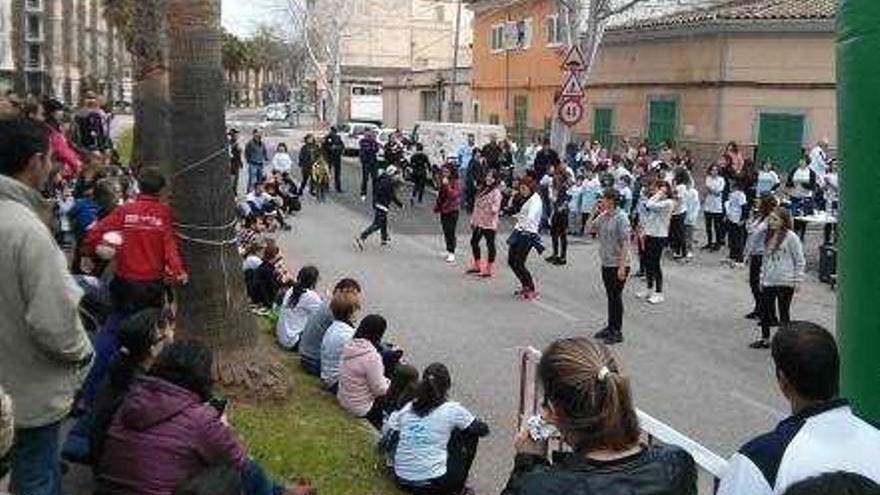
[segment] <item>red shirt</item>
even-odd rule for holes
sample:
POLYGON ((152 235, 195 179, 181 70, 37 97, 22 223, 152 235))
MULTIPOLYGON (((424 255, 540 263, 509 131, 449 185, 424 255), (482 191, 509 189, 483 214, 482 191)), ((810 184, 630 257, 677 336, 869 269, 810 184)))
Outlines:
POLYGON ((122 235, 122 244, 116 251, 116 275, 123 279, 135 281, 155 281, 167 278, 177 279, 185 274, 185 269, 179 253, 178 241, 172 226, 172 217, 170 208, 159 201, 158 197, 149 195, 138 195, 135 201, 118 206, 107 216, 95 224, 87 232, 84 243, 85 254, 92 254, 105 233, 116 231, 122 235))

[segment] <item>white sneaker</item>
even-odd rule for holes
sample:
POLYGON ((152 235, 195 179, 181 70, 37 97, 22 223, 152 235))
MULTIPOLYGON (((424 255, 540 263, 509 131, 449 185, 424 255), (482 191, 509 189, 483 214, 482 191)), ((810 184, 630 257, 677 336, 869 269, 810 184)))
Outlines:
POLYGON ((365 202, 367 198, 366 195, 361 195, 361 197, 360 197, 362 202, 365 202))
POLYGON ((694 256, 693 252, 689 252, 686 254, 686 258, 689 259, 693 259, 694 257, 694 256))
POLYGON ((658 304, 663 303, 665 299, 662 293, 654 293, 648 298, 648 302, 651 304, 658 304))
POLYGON ((446 256, 446 262, 451 264, 454 263, 455 263, 456 259, 455 255, 452 253, 448 253, 446 256))
POLYGON ((650 297, 654 294, 652 290, 644 289, 646 290, 637 291, 635 295, 636 298, 641 299, 645 299, 650 297))

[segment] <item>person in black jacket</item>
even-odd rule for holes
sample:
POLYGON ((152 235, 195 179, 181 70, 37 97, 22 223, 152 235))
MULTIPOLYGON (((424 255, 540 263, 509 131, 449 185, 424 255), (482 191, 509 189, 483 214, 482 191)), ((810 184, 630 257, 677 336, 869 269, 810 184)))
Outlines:
POLYGON ((415 145, 416 151, 410 159, 410 164, 413 183, 413 188, 410 202, 413 206, 417 200, 419 204, 422 204, 424 196, 425 188, 429 178, 431 170, 431 164, 429 158, 424 152, 423 146, 420 142, 415 145))
POLYGON ((382 246, 387 246, 390 242, 390 237, 388 233, 388 213, 391 203, 403 209, 403 203, 396 197, 397 177, 397 167, 390 165, 384 169, 380 171, 374 183, 373 198, 374 218, 372 223, 358 236, 354 240, 355 245, 361 252, 364 248, 364 242, 370 235, 380 230, 382 246))
POLYGON ((327 159, 334 177, 334 185, 337 193, 342 193, 341 180, 341 161, 344 148, 344 144, 335 126, 330 128, 330 132, 324 139, 322 144, 323 152, 327 159))
POLYGON ((544 352, 537 371, 544 391, 544 420, 557 428, 566 444, 572 448, 573 453, 554 456, 552 464, 547 458, 547 443, 534 441, 527 428, 517 435, 515 445, 517 452, 514 469, 502 495, 693 495, 697 494, 695 462, 689 453, 677 447, 656 445, 647 446, 640 443, 640 430, 630 391, 629 381, 620 371, 615 359, 605 345, 586 338, 557 339, 544 352))

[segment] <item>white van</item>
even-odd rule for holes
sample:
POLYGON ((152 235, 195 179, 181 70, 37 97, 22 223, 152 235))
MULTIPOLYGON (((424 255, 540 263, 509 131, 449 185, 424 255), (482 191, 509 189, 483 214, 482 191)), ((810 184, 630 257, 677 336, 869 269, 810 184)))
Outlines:
POLYGON ((413 132, 413 141, 423 144, 425 152, 433 164, 441 164, 450 159, 454 160, 459 149, 466 144, 468 135, 474 135, 476 146, 482 147, 489 142, 490 136, 494 135, 499 142, 506 138, 506 128, 500 125, 460 123, 450 123, 421 121, 416 123, 413 132))

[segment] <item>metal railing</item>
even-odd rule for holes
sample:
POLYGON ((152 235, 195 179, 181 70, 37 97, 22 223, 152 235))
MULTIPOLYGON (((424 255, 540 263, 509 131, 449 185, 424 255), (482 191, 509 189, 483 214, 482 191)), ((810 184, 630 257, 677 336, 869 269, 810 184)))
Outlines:
MULTIPOLYGON (((727 460, 668 425, 641 410, 636 409, 640 425, 648 444, 655 442, 677 446, 688 452, 693 458, 698 468, 698 485, 699 493, 706 494, 714 493, 721 477, 727 469, 727 460)), ((541 352, 532 347, 521 349, 518 372, 520 377, 518 411, 518 428, 522 427, 530 417, 540 414, 542 398, 537 373, 537 367, 541 357, 541 352)), ((555 451, 566 449, 560 438, 550 442, 550 449, 555 451)))

